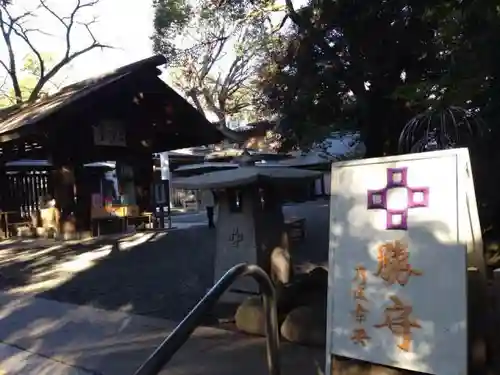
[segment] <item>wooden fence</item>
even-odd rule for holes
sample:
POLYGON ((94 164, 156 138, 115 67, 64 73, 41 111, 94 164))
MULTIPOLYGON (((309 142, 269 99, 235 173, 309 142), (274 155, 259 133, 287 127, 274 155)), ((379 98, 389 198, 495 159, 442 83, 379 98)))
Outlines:
POLYGON ((50 192, 50 174, 48 170, 12 170, 7 172, 7 187, 2 187, 3 199, 3 205, 6 206, 1 208, 7 211, 18 211, 20 217, 28 219, 31 213, 39 208, 40 198, 46 195, 50 192))

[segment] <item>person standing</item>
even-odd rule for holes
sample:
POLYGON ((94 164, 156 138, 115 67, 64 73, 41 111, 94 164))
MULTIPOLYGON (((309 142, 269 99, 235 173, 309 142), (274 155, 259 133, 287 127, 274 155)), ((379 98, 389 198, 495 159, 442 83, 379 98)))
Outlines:
POLYGON ((208 220, 208 227, 212 229, 213 228, 215 228, 214 219, 214 208, 215 202, 214 195, 212 191, 208 189, 202 191, 202 195, 201 199, 202 205, 203 206, 205 207, 208 220))

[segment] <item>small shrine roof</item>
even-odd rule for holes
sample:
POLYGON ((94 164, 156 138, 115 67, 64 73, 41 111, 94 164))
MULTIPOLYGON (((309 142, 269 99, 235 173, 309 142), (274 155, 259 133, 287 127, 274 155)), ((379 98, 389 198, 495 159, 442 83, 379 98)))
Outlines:
POLYGON ((173 179, 172 184, 175 188, 192 189, 220 189, 255 184, 285 184, 310 181, 316 179, 322 175, 321 172, 292 168, 274 168, 272 167, 266 168, 251 166, 242 166, 242 167, 226 170, 221 170, 190 177, 173 179))

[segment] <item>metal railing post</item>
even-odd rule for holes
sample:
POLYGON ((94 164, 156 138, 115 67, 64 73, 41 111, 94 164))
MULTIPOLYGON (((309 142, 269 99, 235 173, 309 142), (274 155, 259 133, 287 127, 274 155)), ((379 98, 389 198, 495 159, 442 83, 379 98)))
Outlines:
POLYGON ((200 325, 203 320, 205 315, 212 309, 224 292, 239 278, 245 276, 251 276, 257 281, 261 288, 263 295, 263 307, 265 311, 267 355, 267 361, 270 375, 280 375, 279 338, 278 321, 275 290, 272 282, 266 272, 256 265, 239 264, 230 269, 209 291, 202 299, 170 334, 158 347, 154 352, 139 368, 134 375, 157 375, 188 339, 195 329, 200 325))

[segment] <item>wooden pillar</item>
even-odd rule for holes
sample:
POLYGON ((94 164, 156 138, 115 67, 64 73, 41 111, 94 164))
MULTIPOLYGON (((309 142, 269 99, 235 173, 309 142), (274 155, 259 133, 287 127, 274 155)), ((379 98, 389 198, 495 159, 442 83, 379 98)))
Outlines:
MULTIPOLYGON (((8 178, 5 167, 6 166, 2 164, 0 167, 0 210, 5 212, 13 210, 12 203, 9 198, 10 198, 10 186, 8 178)), ((4 238, 7 236, 8 228, 7 228, 4 214, 0 219, 0 238, 4 238)))
POLYGON ((135 158, 132 166, 133 170, 136 195, 136 201, 140 212, 148 211, 151 212, 153 208, 153 194, 152 190, 153 182, 153 159, 152 154, 148 153, 146 154, 142 154, 135 158))
POLYGON ((84 168, 82 164, 76 166, 74 172, 75 177, 74 186, 75 205, 74 209, 75 227, 78 232, 91 231, 91 198, 93 183, 95 178, 91 172, 91 168, 84 168))
POLYGON ((61 220, 63 220, 73 213, 75 204, 74 193, 74 187, 75 179, 74 168, 72 165, 59 163, 54 163, 54 168, 52 172, 52 193, 53 197, 56 201, 56 205, 61 212, 61 220))
POLYGON ((10 192, 9 190, 10 186, 7 175, 5 165, 2 164, 0 167, 0 210, 4 211, 8 211, 12 209, 11 208, 9 204, 9 196, 10 192))
POLYGON ((155 190, 151 192, 152 205, 153 211, 156 215, 155 216, 155 227, 162 229, 165 228, 165 211, 166 205, 169 205, 169 192, 168 181, 163 181, 161 178, 161 173, 158 171, 153 171, 153 184, 155 190))
POLYGON ((273 187, 267 186, 260 190, 249 188, 253 190, 252 202, 253 208, 253 216, 256 240, 257 258, 257 264, 265 270, 270 275, 277 286, 281 286, 291 281, 292 273, 289 260, 290 258, 288 233, 287 233, 282 206, 282 201, 280 191, 273 187))

